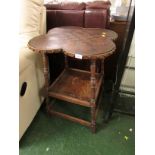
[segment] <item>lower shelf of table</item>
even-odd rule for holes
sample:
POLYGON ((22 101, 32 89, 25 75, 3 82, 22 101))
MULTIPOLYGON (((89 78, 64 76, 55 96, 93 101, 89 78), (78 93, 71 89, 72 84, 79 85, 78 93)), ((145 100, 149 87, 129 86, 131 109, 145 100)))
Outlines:
MULTIPOLYGON (((91 92, 90 77, 91 77, 90 72, 76 69, 74 69, 68 68, 70 69, 65 69, 55 81, 49 88, 49 90, 48 95, 55 98, 69 102, 76 104, 82 105, 88 107, 90 107, 91 92)), ((103 76, 101 74, 97 73, 96 74, 96 96, 95 101, 97 101, 98 96, 102 82, 102 80, 103 76)))

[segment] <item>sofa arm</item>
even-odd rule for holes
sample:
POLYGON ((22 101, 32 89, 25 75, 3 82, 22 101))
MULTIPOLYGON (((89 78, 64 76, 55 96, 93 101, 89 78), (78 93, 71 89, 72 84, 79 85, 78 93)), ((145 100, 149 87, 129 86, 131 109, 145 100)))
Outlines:
POLYGON ((46 7, 44 6, 42 6, 41 16, 39 17, 41 17, 40 22, 40 33, 41 35, 46 33, 46 7))

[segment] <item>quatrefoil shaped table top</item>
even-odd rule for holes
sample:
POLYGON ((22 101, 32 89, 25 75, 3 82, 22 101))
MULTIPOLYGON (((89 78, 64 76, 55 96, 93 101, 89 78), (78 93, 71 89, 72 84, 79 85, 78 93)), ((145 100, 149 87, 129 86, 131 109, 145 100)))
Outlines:
POLYGON ((116 47, 115 43, 113 42, 117 39, 118 35, 115 32, 110 30, 98 28, 86 28, 70 26, 65 26, 67 27, 59 27, 51 29, 47 34, 35 37, 28 42, 28 47, 34 51, 36 52, 55 53, 62 52, 66 55, 68 56, 75 57, 76 54, 82 56, 82 59, 98 58, 102 58, 110 55, 115 51, 116 47))

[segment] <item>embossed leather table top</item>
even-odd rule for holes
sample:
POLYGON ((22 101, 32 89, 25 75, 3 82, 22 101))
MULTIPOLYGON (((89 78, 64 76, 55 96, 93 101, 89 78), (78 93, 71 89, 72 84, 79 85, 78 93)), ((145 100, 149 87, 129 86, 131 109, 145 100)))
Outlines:
POLYGON ((40 52, 43 51, 49 53, 63 52, 66 55, 73 57, 75 57, 75 54, 78 54, 82 56, 82 59, 99 58, 105 57, 112 54, 115 51, 116 47, 114 41, 118 38, 117 33, 114 32, 110 30, 97 28, 88 28, 76 27, 72 27, 68 26, 70 27, 60 27, 51 29, 46 35, 43 35, 35 37, 29 41, 28 46, 28 47, 36 52, 40 52))

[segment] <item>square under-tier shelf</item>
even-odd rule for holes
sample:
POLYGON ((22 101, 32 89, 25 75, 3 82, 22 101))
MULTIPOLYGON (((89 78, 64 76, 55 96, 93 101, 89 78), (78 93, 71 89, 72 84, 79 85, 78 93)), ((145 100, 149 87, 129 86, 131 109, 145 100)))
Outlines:
MULTIPOLYGON (((49 90, 48 95, 55 98, 69 102, 76 104, 82 105, 88 107, 90 107, 91 95, 91 88, 90 79, 91 75, 90 72, 76 69, 74 69, 68 68, 70 69, 65 69, 60 75, 52 84, 49 88, 49 90)), ((96 96, 95 101, 97 101, 97 99, 100 89, 102 81, 102 78, 101 74, 97 73, 96 74, 96 96)))

